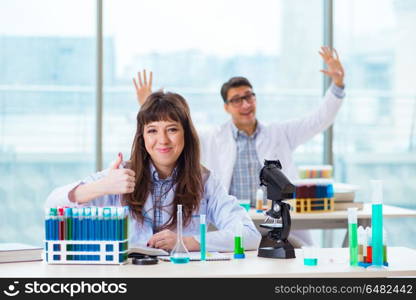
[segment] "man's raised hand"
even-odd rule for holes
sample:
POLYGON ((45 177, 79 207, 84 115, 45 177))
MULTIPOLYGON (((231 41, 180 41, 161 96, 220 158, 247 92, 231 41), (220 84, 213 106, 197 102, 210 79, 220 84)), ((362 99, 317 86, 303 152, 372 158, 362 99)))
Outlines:
POLYGON ((322 46, 320 51, 319 52, 320 56, 322 57, 324 61, 327 66, 327 70, 319 70, 323 73, 328 76, 332 79, 333 83, 340 87, 344 87, 344 70, 339 58, 337 51, 334 48, 332 49, 326 46, 322 46))

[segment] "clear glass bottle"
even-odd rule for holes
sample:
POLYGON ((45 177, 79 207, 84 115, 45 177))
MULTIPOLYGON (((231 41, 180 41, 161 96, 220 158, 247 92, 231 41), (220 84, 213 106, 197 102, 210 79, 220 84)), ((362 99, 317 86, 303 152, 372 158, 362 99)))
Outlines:
POLYGON ((180 205, 177 205, 177 241, 175 246, 171 252, 170 261, 173 263, 177 264, 181 264, 188 263, 190 260, 190 256, 188 250, 187 250, 183 241, 182 232, 182 228, 183 224, 182 219, 182 205, 178 204, 180 205))

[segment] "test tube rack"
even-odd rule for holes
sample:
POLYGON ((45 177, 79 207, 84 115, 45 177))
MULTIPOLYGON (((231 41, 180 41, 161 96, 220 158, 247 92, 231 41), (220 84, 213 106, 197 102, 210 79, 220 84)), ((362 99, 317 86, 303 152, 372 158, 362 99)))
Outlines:
POLYGON ((298 213, 314 213, 325 212, 334 211, 334 198, 297 198, 292 200, 295 202, 293 203, 292 208, 298 213))
POLYGON ((296 183, 295 196, 293 200, 291 200, 291 207, 292 211, 299 213, 314 213, 334 211, 334 191, 333 187, 332 182, 319 180, 320 181, 312 181, 308 180, 296 183))
POLYGON ((128 206, 118 207, 113 206, 107 207, 83 206, 85 207, 53 207, 45 209, 45 262, 52 264, 122 264, 127 260, 128 240, 128 206))
POLYGON ((44 260, 49 264, 122 264, 126 263, 128 254, 128 240, 116 241, 98 241, 94 240, 90 241, 60 240, 45 240, 44 260))

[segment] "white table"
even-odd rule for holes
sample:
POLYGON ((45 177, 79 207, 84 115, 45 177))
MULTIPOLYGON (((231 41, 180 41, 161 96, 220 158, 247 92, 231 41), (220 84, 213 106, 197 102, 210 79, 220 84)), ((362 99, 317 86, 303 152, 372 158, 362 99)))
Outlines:
POLYGON ((296 249, 296 259, 273 259, 257 257, 257 251, 247 251, 245 259, 237 260, 206 262, 193 262, 183 265, 176 265, 169 262, 160 262, 156 265, 141 266, 129 264, 123 265, 49 265, 44 262, 33 262, 0 264, 0 277, 8 277, 15 278, 24 277, 39 278, 46 277, 53 278, 66 277, 97 278, 111 277, 115 278, 124 277, 154 277, 158 278, 175 277, 232 277, 236 278, 241 277, 334 277, 383 277, 416 276, 416 251, 408 248, 400 247, 390 247, 388 250, 389 268, 377 270, 370 270, 358 267, 350 267, 348 261, 348 248, 318 248, 319 266, 312 267, 304 266, 301 250, 296 249))

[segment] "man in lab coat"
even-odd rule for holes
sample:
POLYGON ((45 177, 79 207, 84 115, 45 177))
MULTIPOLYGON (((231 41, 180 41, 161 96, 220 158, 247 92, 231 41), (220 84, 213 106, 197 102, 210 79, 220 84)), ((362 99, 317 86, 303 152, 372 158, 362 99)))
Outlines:
MULTIPOLYGON (((272 160, 281 160, 282 170, 289 179, 293 180, 297 178, 297 171, 293 161, 292 155, 297 147, 328 128, 332 124, 345 96, 344 89, 344 71, 336 50, 328 47, 321 47, 320 54, 327 66, 327 70, 320 70, 332 79, 332 83, 325 95, 322 104, 312 113, 302 118, 285 122, 276 122, 266 125, 261 123, 256 117, 256 96, 250 83, 245 77, 233 77, 222 85, 221 92, 225 111, 230 115, 231 119, 213 131, 206 133, 200 133, 202 153, 202 164, 215 173, 220 179, 227 191, 239 199, 250 199, 253 204, 259 184, 259 173, 265 159, 272 160)), ((152 78, 152 72, 148 82, 144 71, 143 78, 139 72, 137 81, 133 79, 139 103, 142 104, 151 92, 152 78)), ((292 230, 289 238, 295 246, 313 244, 309 232, 305 230, 292 230)))

